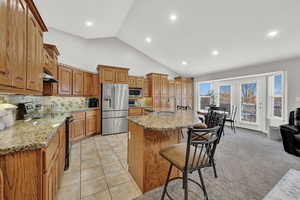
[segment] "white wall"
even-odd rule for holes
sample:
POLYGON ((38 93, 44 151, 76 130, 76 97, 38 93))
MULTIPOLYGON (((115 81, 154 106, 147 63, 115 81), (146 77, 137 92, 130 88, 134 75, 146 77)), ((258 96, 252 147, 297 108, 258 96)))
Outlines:
POLYGON ((98 64, 125 67, 130 68, 129 74, 132 75, 143 76, 148 73, 152 72, 169 74, 171 78, 175 77, 177 74, 170 70, 168 68, 147 56, 141 52, 123 42, 116 38, 108 38, 88 40, 57 30, 49 28, 49 32, 45 34, 45 40, 47 43, 56 44, 61 54, 59 62, 83 69, 95 72, 98 64))

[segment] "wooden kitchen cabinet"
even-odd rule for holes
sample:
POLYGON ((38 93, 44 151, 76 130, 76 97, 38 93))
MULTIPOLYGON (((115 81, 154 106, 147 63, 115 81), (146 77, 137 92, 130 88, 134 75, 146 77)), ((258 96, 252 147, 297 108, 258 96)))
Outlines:
POLYGON ((98 132, 98 128, 97 124, 99 123, 100 125, 99 113, 98 115, 99 111, 97 110, 93 110, 91 111, 87 111, 86 114, 86 136, 89 136, 97 133, 98 132))
POLYGON ((144 86, 144 77, 130 76, 129 75, 129 79, 128 84, 129 88, 143 88, 144 86))
POLYGON ((98 81, 98 74, 93 74, 93 83, 92 88, 93 86, 92 95, 92 96, 97 97, 101 96, 100 95, 100 85, 98 81))
POLYGON ((32 94, 37 95, 41 94, 43 89, 42 78, 43 56, 44 58, 43 49, 43 32, 48 31, 32 0, 1 0, 0 3, 0 79, 0 92, 11 92, 17 94, 32 94))
POLYGON ((27 89, 30 90, 42 92, 43 84, 42 76, 43 70, 43 54, 44 56, 43 49, 43 33, 38 24, 34 16, 29 11, 27 20, 28 26, 28 32, 31 34, 28 34, 27 47, 27 89))
POLYGON ((19 200, 19 199, 26 200, 55 200, 59 186, 61 178, 60 178, 64 169, 64 163, 61 162, 65 157, 64 151, 66 146, 64 138, 65 138, 66 127, 63 123, 57 130, 56 134, 52 139, 47 147, 39 149, 13 153, 2 156, 0 156, 0 171, 1 169, 5 178, 3 181, 4 193, 4 200, 8 200, 12 199, 19 200))
MULTIPOLYGON (((56 79, 58 80, 58 57, 60 54, 56 46, 51 44, 44 44, 44 71, 45 71, 51 75, 56 79)), ((54 96, 58 95, 58 83, 43 82, 43 96, 54 96)))
POLYGON ((176 77, 175 79, 176 101, 176 106, 188 106, 192 108, 193 108, 193 79, 191 78, 176 77))
POLYGON ((98 69, 97 67, 100 77, 101 83, 107 83, 124 84, 128 84, 128 73, 129 69, 128 68, 114 67, 110 66, 98 65, 98 69))
POLYGON ((73 69, 73 81, 72 79, 73 85, 72 83, 73 89, 73 96, 83 96, 84 92, 84 72, 79 70, 73 69))
POLYGON ((141 108, 136 107, 132 108, 129 108, 128 111, 128 116, 137 116, 144 115, 144 108, 141 108))
POLYGON ((75 142, 85 137, 86 125, 85 121, 86 119, 85 112, 76 112, 78 113, 73 113, 74 120, 72 124, 72 141, 75 142))
POLYGON ((59 85, 58 91, 59 89, 59 95, 66 96, 71 96, 72 94, 72 82, 73 70, 71 68, 61 65, 59 65, 58 71, 59 85))
POLYGON ((149 97, 149 81, 146 79, 144 79, 143 90, 143 96, 145 97, 149 97))
POLYGON ((84 96, 93 96, 94 91, 92 90, 94 90, 93 83, 94 83, 93 78, 93 74, 91 73, 85 72, 84 75, 84 96))

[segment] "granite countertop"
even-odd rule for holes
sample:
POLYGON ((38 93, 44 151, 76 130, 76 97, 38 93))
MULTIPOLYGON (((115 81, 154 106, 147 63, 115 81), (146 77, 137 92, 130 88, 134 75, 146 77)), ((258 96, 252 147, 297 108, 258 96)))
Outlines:
POLYGON ((263 200, 299 200, 300 198, 300 171, 294 170, 295 169, 290 169, 286 174, 276 185, 268 194, 263 200))
POLYGON ((145 127, 143 128, 153 130, 164 131, 173 130, 181 128, 187 128, 201 122, 200 121, 197 115, 197 114, 191 111, 178 111, 174 112, 168 111, 163 111, 161 112, 154 112, 146 115, 140 116, 134 116, 128 117, 129 120, 139 125, 145 127))
POLYGON ((78 108, 74 108, 71 110, 63 111, 59 112, 55 112, 55 114, 44 114, 41 119, 25 121, 23 120, 17 120, 15 125, 0 132, 0 156, 16 152, 39 149, 40 148, 47 147, 52 138, 56 135, 58 127, 64 123, 67 117, 71 116, 75 112, 82 112, 91 110, 100 109, 99 107, 91 108, 83 107, 78 108))

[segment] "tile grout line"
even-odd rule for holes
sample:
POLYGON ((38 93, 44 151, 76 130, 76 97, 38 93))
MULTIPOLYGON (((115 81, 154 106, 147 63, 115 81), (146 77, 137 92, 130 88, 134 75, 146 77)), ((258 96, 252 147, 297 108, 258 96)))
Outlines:
MULTIPOLYGON (((98 146, 96 144, 95 142, 95 144, 97 151, 98 158, 100 159, 100 165, 104 175, 105 183, 107 187, 108 193, 109 191, 110 199, 112 200, 112 196, 109 186, 107 182, 106 173, 105 175, 103 164, 102 166, 102 161, 100 153, 99 154, 100 149, 98 149, 98 146)), ((105 138, 106 142, 107 142, 107 141, 105 138)))

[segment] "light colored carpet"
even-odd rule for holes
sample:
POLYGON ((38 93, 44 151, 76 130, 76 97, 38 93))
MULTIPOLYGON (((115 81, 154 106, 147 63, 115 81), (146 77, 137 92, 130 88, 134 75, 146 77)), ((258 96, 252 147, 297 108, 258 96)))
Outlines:
MULTIPOLYGON (((253 131, 241 129, 237 129, 237 134, 231 133, 230 129, 226 128, 226 133, 218 147, 217 152, 215 157, 217 166, 218 178, 215 179, 211 168, 203 170, 204 179, 208 194, 209 200, 261 200, 275 185, 290 168, 300 170, 300 158, 291 155, 284 152, 282 142, 272 141, 261 134, 253 131)), ((169 185, 169 192, 174 199, 183 199, 182 183, 180 180, 169 185)), ((157 188, 137 198, 136 200, 157 200, 161 198, 162 188, 157 188)), ((204 199, 202 190, 190 184, 190 192, 189 199, 191 200, 198 199, 204 199)), ((198 181, 200 180, 197 171, 188 177, 190 177, 198 181)))

